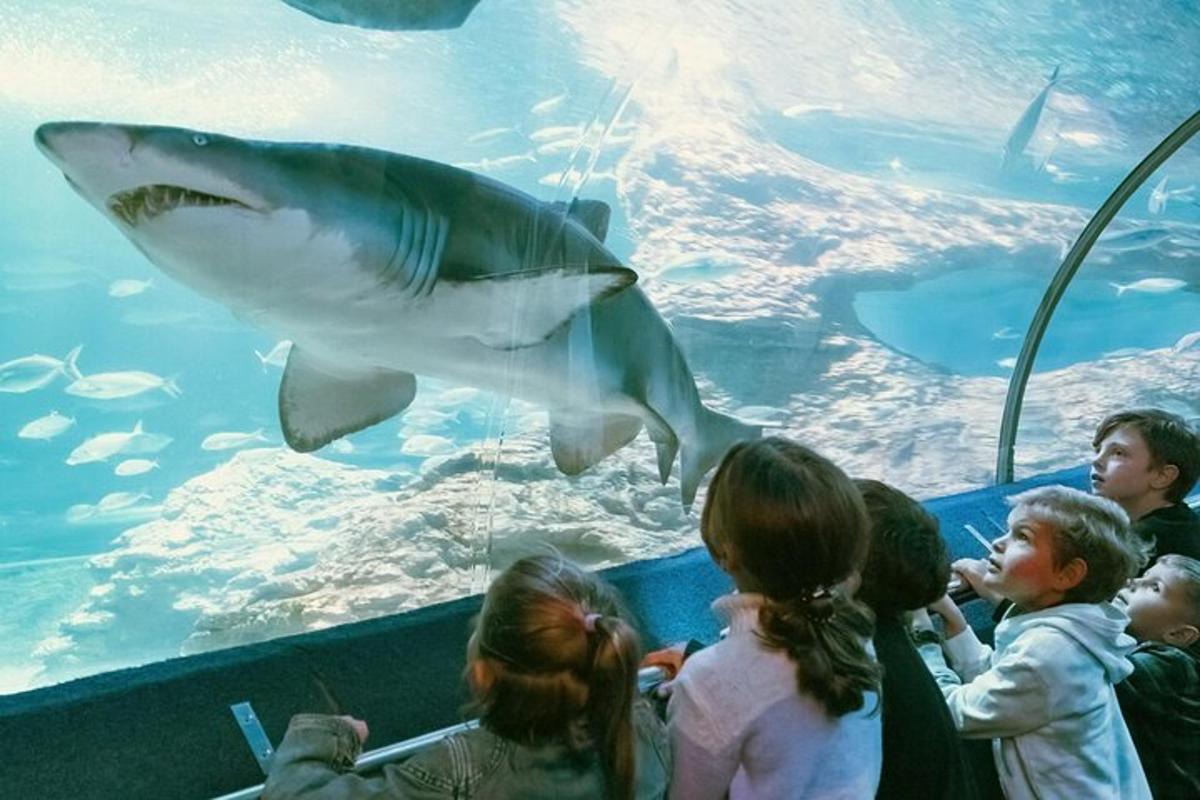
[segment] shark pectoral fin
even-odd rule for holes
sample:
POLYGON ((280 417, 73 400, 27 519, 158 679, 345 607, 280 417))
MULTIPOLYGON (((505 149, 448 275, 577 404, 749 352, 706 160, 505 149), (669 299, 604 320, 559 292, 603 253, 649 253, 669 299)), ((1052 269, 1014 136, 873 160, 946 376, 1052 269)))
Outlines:
POLYGON ((568 209, 568 214, 587 229, 598 241, 605 242, 611 216, 611 209, 604 201, 574 199, 568 209))
POLYGON ((395 371, 375 371, 350 378, 334 375, 308 359, 294 346, 290 353, 280 386, 278 403, 282 432, 289 447, 298 452, 311 452, 342 436, 365 428, 387 419, 405 409, 415 397, 416 381, 412 373, 395 371))
POLYGON ((445 299, 454 312, 452 320, 446 318, 443 333, 473 337, 488 347, 507 350, 531 346, 543 342, 579 311, 634 284, 638 278, 635 272, 624 267, 586 267, 564 266, 520 271, 464 281, 441 281, 434 291, 434 295, 445 299))
POLYGON ((662 417, 648 407, 645 406, 647 431, 656 448, 657 464, 661 483, 665 485, 670 477, 679 446, 679 440, 675 433, 662 417))
POLYGON ((581 416, 573 414, 552 413, 550 423, 551 450, 558 469, 568 475, 576 475, 595 464, 634 439, 641 430, 642 423, 639 417, 619 414, 609 415, 581 416))

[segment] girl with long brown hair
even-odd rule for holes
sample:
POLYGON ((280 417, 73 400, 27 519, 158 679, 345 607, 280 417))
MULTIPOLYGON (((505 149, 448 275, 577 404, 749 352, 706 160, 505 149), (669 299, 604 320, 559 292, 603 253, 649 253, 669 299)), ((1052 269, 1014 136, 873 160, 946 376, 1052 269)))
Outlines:
POLYGON ((737 445, 726 454, 709 488, 701 522, 702 537, 713 559, 733 579, 738 591, 715 601, 714 610, 730 624, 727 638, 687 660, 674 684, 668 711, 674 763, 670 797, 691 800, 710 798, 873 798, 881 768, 881 727, 877 707, 882 673, 869 648, 873 620, 869 609, 853 599, 849 583, 867 554, 869 526, 863 501, 855 485, 831 462, 805 447, 781 438, 769 438, 737 445))

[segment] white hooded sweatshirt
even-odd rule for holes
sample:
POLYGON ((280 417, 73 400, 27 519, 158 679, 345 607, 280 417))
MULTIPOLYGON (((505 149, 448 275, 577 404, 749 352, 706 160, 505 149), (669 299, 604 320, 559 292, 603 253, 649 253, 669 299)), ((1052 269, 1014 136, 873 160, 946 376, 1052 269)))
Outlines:
POLYGON ((1137 643, 1124 632, 1129 617, 1110 603, 1068 603, 1039 611, 1005 616, 995 630, 995 651, 980 642, 970 629, 943 644, 954 671, 950 671, 937 644, 920 646, 922 656, 942 690, 956 725, 965 738, 993 738, 993 752, 1002 789, 1009 800, 1152 800, 1139 758, 1118 705, 1113 685, 1128 677, 1134 667, 1126 657, 1137 643))

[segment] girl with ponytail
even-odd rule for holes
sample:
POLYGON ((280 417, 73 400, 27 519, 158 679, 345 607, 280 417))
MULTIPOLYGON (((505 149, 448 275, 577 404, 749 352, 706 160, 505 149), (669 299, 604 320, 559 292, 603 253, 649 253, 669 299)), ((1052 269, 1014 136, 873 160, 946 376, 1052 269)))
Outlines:
POLYGON ((713 560, 732 578, 738 591, 717 600, 712 607, 730 625, 727 638, 687 660, 673 686, 668 712, 674 764, 670 797, 690 800, 709 798, 874 798, 881 769, 881 726, 877 707, 882 673, 868 645, 874 623, 870 610, 852 598, 854 580, 868 550, 869 524, 860 492, 839 468, 813 451, 780 437, 738 444, 726 454, 709 488, 701 521, 701 534, 713 560))
POLYGON ((456 735, 400 764, 386 767, 381 778, 338 775, 331 768, 337 757, 314 764, 314 757, 340 748, 347 741, 358 745, 344 756, 352 760, 365 737, 365 724, 348 718, 297 715, 277 753, 263 798, 318 797, 359 800, 360 798, 422 798, 444 800, 649 800, 664 797, 669 774, 669 749, 663 724, 637 694, 640 637, 626 620, 617 593, 597 578, 558 556, 525 557, 497 577, 487 593, 468 646, 467 678, 482 725, 479 729, 456 735), (339 748, 330 747, 330 730, 339 748))

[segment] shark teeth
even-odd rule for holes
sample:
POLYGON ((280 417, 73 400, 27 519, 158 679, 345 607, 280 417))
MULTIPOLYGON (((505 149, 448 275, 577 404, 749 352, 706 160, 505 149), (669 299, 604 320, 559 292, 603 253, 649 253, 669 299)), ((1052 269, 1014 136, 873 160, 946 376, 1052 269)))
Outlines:
POLYGON ((159 215, 183 206, 232 206, 251 210, 250 206, 234 199, 207 194, 202 192, 173 185, 156 184, 139 187, 112 195, 108 200, 107 207, 112 214, 131 226, 147 221, 159 215))

